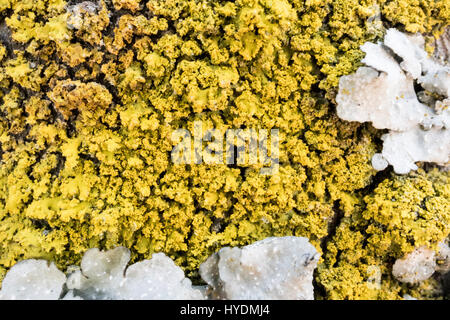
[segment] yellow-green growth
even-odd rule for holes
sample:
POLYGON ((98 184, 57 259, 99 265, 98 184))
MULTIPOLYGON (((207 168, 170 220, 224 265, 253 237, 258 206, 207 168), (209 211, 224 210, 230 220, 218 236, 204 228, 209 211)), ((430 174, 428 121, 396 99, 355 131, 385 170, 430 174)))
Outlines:
POLYGON ((358 68, 363 54, 359 48, 364 42, 381 40, 386 27, 437 34, 449 23, 450 11, 448 1, 264 0, 215 1, 209 0, 132 0, 96 1, 93 10, 70 5, 61 0, 0 0, 1 27, 0 66, 0 136, 1 150, 0 185, 0 275, 18 261, 30 258, 54 259, 61 268, 78 263, 86 249, 94 247, 108 249, 120 245, 132 249, 132 261, 148 258, 155 252, 165 252, 195 278, 199 264, 208 256, 222 247, 243 245, 271 236, 295 235, 308 237, 316 247, 327 251, 319 269, 317 281, 326 290, 318 295, 331 298, 398 297, 408 290, 387 276, 383 278, 382 290, 360 288, 369 275, 366 266, 377 265, 385 276, 393 259, 409 251, 417 244, 434 244, 448 235, 448 182, 448 173, 422 173, 408 177, 390 177, 372 193, 375 173, 369 161, 378 150, 379 134, 369 126, 343 122, 335 115, 333 101, 340 76, 352 73, 358 68), (174 165, 170 160, 172 131, 181 128, 192 129, 195 120, 202 120, 205 128, 215 128, 222 132, 232 128, 279 128, 281 133, 280 172, 273 176, 260 176, 258 166, 244 165, 239 168, 222 165, 174 165), (343 216, 335 237, 330 233, 337 216, 343 216))

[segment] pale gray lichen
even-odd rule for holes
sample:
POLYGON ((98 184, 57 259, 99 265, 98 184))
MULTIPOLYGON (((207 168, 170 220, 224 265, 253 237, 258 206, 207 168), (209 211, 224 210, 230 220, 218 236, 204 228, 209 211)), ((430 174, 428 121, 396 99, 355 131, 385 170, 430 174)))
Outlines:
POLYGON ((444 285, 445 279, 449 274, 450 270, 450 248, 447 242, 450 239, 440 242, 436 251, 424 246, 417 248, 413 251, 402 258, 395 261, 392 269, 392 273, 397 280, 401 282, 415 285, 432 277, 436 279, 444 285))
POLYGON ((450 248, 448 243, 444 241, 439 244, 439 249, 438 254, 436 258, 436 272, 440 273, 441 274, 446 274, 450 272, 450 248))
POLYGON ((82 259, 81 268, 70 275, 67 282, 70 297, 79 297, 86 299, 141 300, 166 299, 179 300, 204 299, 201 291, 193 288, 190 280, 186 278, 183 271, 172 260, 162 253, 154 254, 151 259, 136 263, 126 268, 130 258, 130 251, 122 246, 105 252, 95 249, 88 250, 82 259))
POLYGON ((69 268, 67 280, 65 274, 58 270, 55 265, 49 265, 45 260, 24 260, 11 269, 5 278, 0 296, 5 299, 51 299, 78 300, 82 299, 93 300, 105 299, 112 300, 202 300, 207 298, 216 299, 295 299, 310 300, 314 299, 313 274, 319 259, 319 254, 307 238, 292 237, 268 238, 242 248, 224 248, 209 258, 200 266, 200 274, 209 286, 193 286, 182 270, 168 257, 162 253, 153 254, 152 258, 127 266, 130 259, 130 251, 122 246, 103 252, 96 248, 88 250, 83 257, 80 267, 73 266, 69 268))
POLYGON ((10 269, 2 283, 2 288, 0 291, 0 300, 55 300, 60 298, 66 279, 65 274, 59 270, 54 263, 49 263, 44 260, 29 259, 19 262, 10 269))
POLYGON ((145 260, 127 267, 130 257, 130 251, 123 247, 119 247, 102 253, 99 249, 90 249, 84 255, 80 267, 71 267, 72 271, 68 277, 53 264, 49 264, 44 260, 25 260, 16 264, 7 274, 3 281, 0 293, 0 299, 10 300, 14 299, 27 300, 34 300, 38 299, 53 300, 61 298, 65 300, 97 299, 120 300, 151 300, 155 299, 188 300, 194 299, 199 300, 204 298, 202 291, 192 287, 190 280, 186 278, 183 271, 169 258, 162 253, 154 254, 150 260, 145 260))
POLYGON ((420 282, 424 281, 430 278, 434 273, 436 269, 435 252, 432 250, 425 247, 420 247, 415 250, 401 259, 399 259, 395 262, 393 266, 392 273, 396 279, 400 281, 405 283, 416 284, 420 282))
POLYGON ((202 277, 210 286, 210 295, 215 299, 250 300, 266 300, 287 299, 314 300, 313 273, 319 259, 319 255, 314 246, 310 244, 307 238, 293 237, 285 237, 283 238, 268 238, 242 248, 223 248, 217 253, 208 258, 200 267, 200 273, 202 277))
POLYGON ((396 55, 402 59, 400 66, 404 71, 414 79, 416 79, 420 85, 427 90, 448 97, 450 96, 450 67, 443 64, 436 60, 429 57, 428 53, 424 50, 425 42, 424 38, 420 35, 406 35, 394 29, 390 29, 386 34, 384 41, 384 45, 390 48, 396 55))
MULTIPOLYGON (((389 164, 393 165, 395 173, 404 174, 417 169, 416 162, 429 162, 445 165, 449 162, 450 154, 450 110, 447 99, 450 95, 450 67, 442 64, 438 61, 429 57, 424 48, 424 38, 420 35, 406 35, 394 29, 388 29, 383 44, 366 43, 360 48, 366 53, 366 57, 361 61, 367 66, 359 68, 355 74, 340 78, 339 91, 336 99, 338 116, 346 121, 371 122, 376 129, 390 129, 389 133, 383 136, 383 150, 381 154, 376 154, 372 160, 373 167, 377 170, 384 170, 389 164), (442 99, 419 99, 414 86, 416 82, 430 93, 445 97, 442 99), (427 100, 430 105, 423 104, 427 100)), ((424 93, 418 96, 425 97, 424 93)))
POLYGON ((423 130, 417 127, 404 132, 392 132, 383 136, 382 138, 384 142, 383 146, 382 157, 389 163, 393 165, 396 173, 401 174, 405 174, 418 168, 415 162, 419 161, 424 162, 430 162, 444 165, 449 161, 450 147, 450 132, 448 129, 436 128, 434 127, 428 130, 423 130))

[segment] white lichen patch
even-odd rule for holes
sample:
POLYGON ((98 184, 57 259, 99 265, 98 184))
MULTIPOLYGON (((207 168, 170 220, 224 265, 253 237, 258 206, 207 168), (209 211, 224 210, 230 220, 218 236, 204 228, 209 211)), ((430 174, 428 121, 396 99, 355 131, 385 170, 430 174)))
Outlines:
POLYGON ((268 238, 242 248, 223 248, 200 266, 200 273, 203 279, 209 284, 211 296, 217 299, 231 299, 235 300, 248 299, 252 300, 269 299, 287 299, 310 300, 314 299, 312 279, 313 281, 313 272, 317 265, 319 255, 314 247, 309 242, 307 238, 293 237, 286 237, 282 238, 268 238))
POLYGON ((396 279, 402 282, 412 284, 416 284, 430 278, 435 274, 445 275, 450 272, 450 248, 447 242, 448 240, 440 242, 436 251, 432 250, 424 246, 415 249, 414 251, 400 259, 397 259, 393 266, 392 273, 396 279))
POLYGON ((43 260, 26 260, 15 265, 6 275, 0 295, 1 299, 20 299, 109 300, 201 300, 209 298, 214 299, 297 299, 314 300, 313 283, 313 272, 319 260, 319 254, 307 238, 295 237, 286 237, 282 238, 268 238, 242 248, 224 248, 210 257, 200 266, 200 274, 209 286, 192 286, 191 280, 185 277, 183 270, 163 253, 153 254, 151 259, 129 265, 130 251, 122 246, 103 252, 96 248, 88 250, 83 257, 80 267, 75 266, 69 267, 67 280, 65 274, 57 269, 55 265, 43 260))
POLYGON ((436 258, 436 271, 442 274, 446 274, 450 272, 450 249, 449 244, 444 241, 439 244, 439 249, 438 254, 436 258))
POLYGON ((81 262, 81 267, 69 275, 67 282, 67 289, 74 290, 74 294, 86 299, 119 299, 121 291, 120 289, 123 285, 124 281, 124 272, 128 263, 130 258, 130 254, 129 250, 123 247, 119 247, 102 253, 99 249, 91 249, 86 252, 81 262))
POLYGON ((52 262, 51 264, 44 260, 39 260, 31 259, 19 262, 11 268, 5 277, 2 283, 2 287, 0 291, 0 300, 54 300, 59 299, 66 281, 66 277, 52 262))
POLYGON ((396 55, 402 59, 400 66, 403 70, 420 84, 421 84, 424 89, 449 97, 450 95, 450 68, 436 60, 430 58, 426 51, 424 49, 425 43, 424 38, 420 35, 406 35, 394 29, 390 29, 386 34, 383 44, 390 48, 396 55))
POLYGON ((426 131, 417 127, 404 132, 392 132, 383 136, 382 138, 384 142, 381 157, 394 166, 395 172, 399 174, 406 174, 413 170, 417 170, 418 168, 415 162, 419 161, 424 162, 431 162, 441 164, 448 162, 450 149, 449 145, 450 137, 450 132, 448 129, 436 128, 434 127, 426 131))
POLYGON ((405 283, 416 284, 422 281, 429 279, 434 273, 436 269, 435 252, 432 250, 425 247, 420 247, 404 257, 404 258, 397 260, 393 266, 392 273, 396 279, 400 281, 405 283))
POLYGON ((199 300, 203 298, 201 291, 192 287, 190 280, 186 278, 183 271, 169 258, 162 253, 154 254, 151 259, 134 264, 126 268, 131 255, 128 249, 119 247, 104 253, 95 248, 87 251, 82 260, 81 268, 70 275, 66 285, 70 289, 68 298, 79 297, 85 299, 144 300, 159 300, 163 299, 180 300, 189 300, 194 299, 199 300))
POLYGON ((84 299, 93 300, 105 299, 110 300, 182 300, 198 300, 205 299, 201 289, 193 288, 190 280, 186 278, 183 271, 169 258, 162 253, 154 254, 150 260, 145 260, 127 267, 130 257, 129 249, 119 247, 102 253, 99 249, 91 249, 86 252, 82 260, 81 267, 71 267, 69 278, 54 265, 44 260, 25 260, 16 264, 7 274, 3 281, 0 293, 0 299, 7 300, 56 300, 61 298, 65 300, 80 300, 84 299))
POLYGON ((6 275, 0 295, 1 299, 20 299, 107 300, 201 300, 209 298, 214 299, 289 299, 314 300, 313 273, 319 259, 319 254, 307 238, 293 237, 284 238, 269 238, 242 248, 224 248, 210 257, 200 266, 200 274, 209 286, 192 286, 191 280, 185 277, 183 270, 163 253, 154 253, 151 259, 136 263, 127 267, 130 257, 130 251, 122 246, 105 252, 96 249, 90 249, 84 254, 80 267, 73 266, 68 269, 68 277, 53 264, 49 265, 45 260, 25 260, 15 265, 6 275))
POLYGON ((386 34, 383 44, 366 43, 360 48, 366 53, 366 57, 361 61, 367 66, 359 68, 355 74, 340 78, 339 91, 336 99, 338 116, 346 121, 371 122, 376 129, 390 129, 389 133, 383 136, 384 145, 382 153, 374 156, 372 164, 376 170, 384 170, 389 164, 393 166, 396 173, 405 174, 417 169, 416 162, 429 162, 445 165, 450 161, 450 111, 448 98, 450 94, 450 68, 437 60, 430 58, 424 49, 424 38, 420 35, 406 35, 394 29, 389 29, 386 34), (422 86, 423 90, 417 94, 415 84, 422 86), (433 94, 441 98, 431 98, 433 94))

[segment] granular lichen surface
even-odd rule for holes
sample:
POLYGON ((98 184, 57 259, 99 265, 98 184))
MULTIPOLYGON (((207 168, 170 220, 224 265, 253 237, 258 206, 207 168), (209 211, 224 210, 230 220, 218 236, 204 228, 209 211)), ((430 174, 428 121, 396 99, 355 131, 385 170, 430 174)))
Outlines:
POLYGON ((149 258, 154 252, 166 252, 195 282, 200 263, 224 246, 241 246, 272 236, 307 236, 322 254, 315 276, 316 299, 400 299, 405 294, 418 297, 441 297, 433 279, 412 287, 395 281, 390 271, 395 260, 423 245, 433 248, 450 234, 450 174, 428 165, 403 177, 387 171, 377 174, 369 161, 381 148, 379 132, 367 124, 341 121, 335 113, 335 98, 340 77, 356 71, 364 54, 359 48, 364 42, 382 40, 387 27, 426 34, 429 46, 450 23, 449 1, 413 0, 374 1, 338 0, 250 0, 228 1, 196 0, 119 0, 90 2, 54 0, 0 0, 0 275, 20 260, 35 258, 54 260, 61 269, 78 263, 88 248, 110 249, 121 245, 131 249, 133 262, 149 258), (234 128, 280 129, 280 167, 277 175, 260 175, 259 165, 182 165, 172 163, 170 154, 176 143, 171 140, 172 131, 182 128, 193 130, 195 120, 222 132, 234 128))

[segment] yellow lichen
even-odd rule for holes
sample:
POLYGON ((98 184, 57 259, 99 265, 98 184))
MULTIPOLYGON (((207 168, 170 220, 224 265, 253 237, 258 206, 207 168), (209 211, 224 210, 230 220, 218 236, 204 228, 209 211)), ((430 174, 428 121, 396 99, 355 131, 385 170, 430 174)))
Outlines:
MULTIPOLYGON (((215 1, 209 0, 121 0, 66 3, 62 0, 2 0, 0 10, 4 18, 0 50, 0 132, 1 154, 0 181, 0 276, 17 261, 30 258, 54 259, 61 268, 77 263, 88 248, 97 247, 107 249, 120 245, 131 249, 133 261, 149 257, 155 252, 166 252, 195 279, 200 262, 221 247, 243 245, 271 236, 306 236, 324 254, 315 280, 323 290, 316 290, 318 298, 401 298, 401 294, 411 292, 391 277, 389 271, 393 259, 412 250, 415 245, 434 245, 448 235, 448 173, 424 172, 406 177, 389 176, 374 191, 372 186, 378 182, 369 160, 378 150, 379 134, 369 126, 343 122, 335 115, 333 103, 339 77, 356 71, 363 55, 359 48, 364 42, 382 39, 385 27, 436 34, 449 23, 448 1, 264 0, 215 1), (205 129, 214 128, 221 132, 236 128, 280 129, 280 167, 278 175, 261 176, 258 165, 178 165, 171 162, 170 154, 175 144, 171 139, 172 132, 180 128, 191 129, 200 119, 205 129)), ((412 289, 411 294, 420 295, 420 290, 412 289)))
POLYGON ((393 263, 398 259, 411 252, 417 247, 426 246, 433 249, 437 249, 437 244, 448 236, 450 232, 450 193, 449 174, 440 172, 436 169, 427 174, 422 170, 409 176, 401 177, 395 176, 390 179, 386 179, 370 194, 365 197, 361 212, 343 218, 334 237, 328 244, 324 263, 319 268, 318 283, 326 289, 328 299, 390 299, 417 291, 419 284, 412 288, 401 284, 394 279, 391 273, 393 263), (383 280, 378 287, 372 287, 367 272, 369 268, 375 268, 379 270, 383 280))
POLYGON ((132 11, 135 12, 139 7, 140 0, 113 0, 113 4, 115 9, 118 10, 123 9, 127 9, 132 11))
POLYGON ((66 118, 69 118, 71 110, 77 110, 83 113, 88 110, 107 109, 111 103, 113 97, 105 87, 97 83, 89 83, 85 84, 78 81, 58 81, 52 91, 48 95, 49 99, 53 102, 55 108, 66 118))

